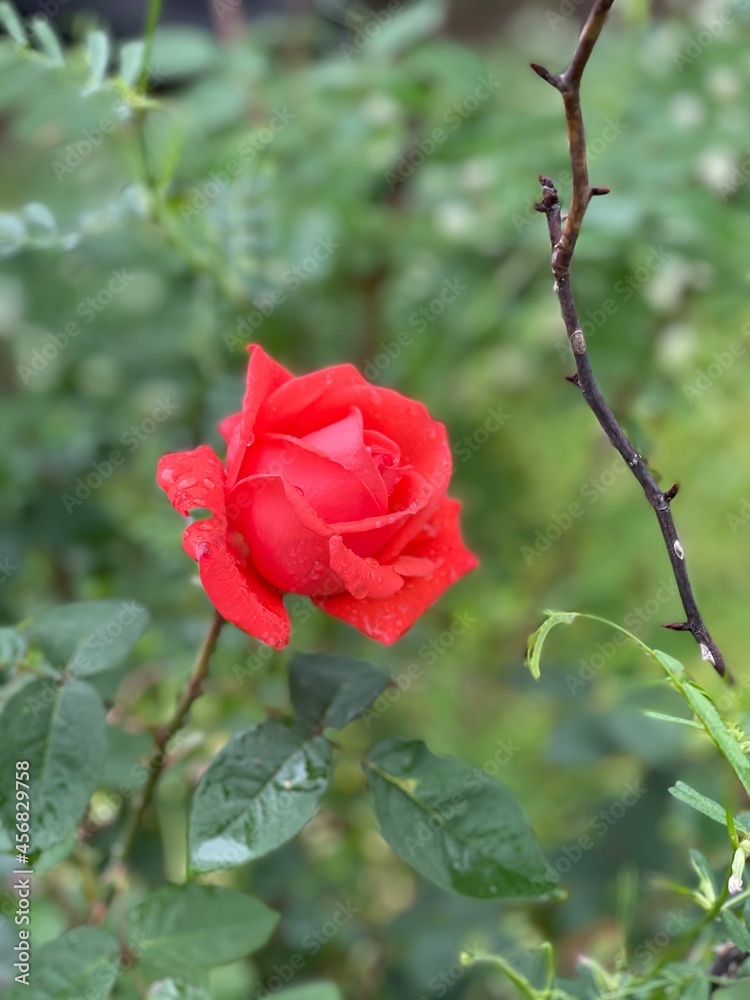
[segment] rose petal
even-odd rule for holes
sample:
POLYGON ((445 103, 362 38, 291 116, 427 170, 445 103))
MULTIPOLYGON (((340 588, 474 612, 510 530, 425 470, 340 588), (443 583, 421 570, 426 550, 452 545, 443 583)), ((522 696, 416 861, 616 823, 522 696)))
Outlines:
POLYGON ((437 508, 447 489, 452 469, 452 459, 445 427, 431 417, 423 404, 406 398, 393 390, 373 387, 350 364, 322 370, 284 383, 269 398, 258 419, 258 429, 299 436, 312 432, 347 415, 353 406, 362 412, 365 430, 372 429, 398 443, 401 449, 400 465, 416 470, 425 480, 425 500, 421 515, 405 522, 388 544, 388 551, 381 554, 386 560, 395 558, 422 529, 437 508))
MULTIPOLYGON (((301 491, 312 508, 324 521, 355 521, 387 513, 387 496, 382 497, 384 501, 381 506, 358 476, 300 439, 281 434, 264 434, 257 437, 252 447, 248 448, 241 469, 241 480, 260 475, 279 477, 301 491)), ((381 481, 382 490, 385 495, 385 488, 381 481)))
POLYGON ((429 524, 411 543, 406 555, 435 562, 435 572, 427 577, 412 577, 406 580, 402 589, 390 597, 381 599, 367 598, 360 600, 348 595, 340 595, 315 600, 326 612, 346 621, 372 638, 389 645, 396 641, 437 598, 458 579, 476 567, 477 559, 465 546, 461 538, 458 522, 460 503, 445 497, 429 524))
POLYGON ((227 418, 220 424, 220 430, 228 444, 226 465, 227 473, 227 485, 231 488, 237 482, 246 449, 254 440, 256 418, 267 399, 279 387, 294 378, 289 372, 268 356, 260 345, 250 345, 248 349, 250 353, 246 378, 246 389, 240 413, 227 418))
POLYGON ((360 600, 367 598, 380 599, 391 596, 403 587, 403 580, 391 567, 379 565, 376 560, 362 558, 347 548, 340 536, 333 536, 330 540, 330 561, 332 570, 340 577, 350 594, 360 600))
POLYGON ((261 579, 229 538, 225 506, 225 474, 219 459, 209 446, 201 446, 193 451, 170 454, 163 457, 158 464, 157 482, 166 491, 172 505, 184 515, 197 508, 210 510, 214 517, 192 523, 183 534, 183 545, 187 553, 198 562, 200 578, 209 600, 223 617, 244 631, 277 648, 287 645, 290 635, 290 621, 280 595, 261 579))
POLYGON ((410 577, 427 577, 433 574, 437 568, 437 564, 432 560, 414 556, 400 555, 392 565, 394 570, 401 576, 410 577))
POLYGON ((366 429, 373 429, 400 445, 402 466, 411 466, 423 475, 437 493, 444 494, 450 477, 452 463, 443 425, 433 419, 422 403, 409 399, 390 389, 378 388, 368 383, 352 365, 342 365, 321 370, 282 384, 269 398, 258 421, 258 429, 289 434, 300 437, 347 416, 353 406, 361 411, 366 429))
POLYGON ((238 528, 247 543, 253 563, 264 578, 283 591, 317 596, 343 592, 345 588, 343 582, 329 567, 329 539, 333 534, 332 529, 319 517, 308 503, 300 490, 276 476, 255 476, 239 481, 228 497, 228 507, 233 524, 238 528))
POLYGON ((325 455, 355 475, 374 498, 380 513, 387 510, 389 492, 377 465, 365 443, 362 413, 354 407, 345 418, 299 439, 306 445, 325 455))
POLYGON ((377 516, 353 522, 334 522, 330 526, 334 533, 342 536, 346 545, 359 555, 364 557, 378 555, 379 562, 388 561, 380 559, 380 552, 408 520, 418 514, 424 507, 430 494, 425 488, 424 480, 416 473, 412 471, 402 474, 395 486, 390 499, 391 512, 387 515, 377 516))

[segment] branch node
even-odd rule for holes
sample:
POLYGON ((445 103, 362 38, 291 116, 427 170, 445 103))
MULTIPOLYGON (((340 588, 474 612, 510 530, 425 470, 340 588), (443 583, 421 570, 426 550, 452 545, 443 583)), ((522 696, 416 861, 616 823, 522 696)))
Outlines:
POLYGON ((585 354, 587 349, 584 335, 581 329, 576 329, 573 333, 570 338, 571 347, 575 355, 580 356, 585 354))
POLYGON ((680 483, 675 483, 672 487, 663 494, 663 500, 669 504, 677 495, 679 491, 680 487, 680 483))
POLYGON ((544 80, 556 89, 561 90, 561 77, 552 74, 544 67, 539 64, 531 63, 530 65, 533 71, 544 80))

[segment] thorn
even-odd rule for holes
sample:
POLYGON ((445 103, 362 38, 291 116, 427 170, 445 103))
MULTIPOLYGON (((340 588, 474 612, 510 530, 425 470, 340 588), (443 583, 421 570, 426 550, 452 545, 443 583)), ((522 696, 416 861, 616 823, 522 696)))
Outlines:
POLYGON ((603 196, 609 194, 612 190, 608 187, 591 187, 591 196, 603 196))
POLYGON ((667 629, 678 631, 690 631, 690 627, 688 623, 684 622, 678 622, 676 623, 663 624, 661 627, 667 629))
POLYGON ((663 494, 663 499, 667 502, 671 502, 675 498, 679 491, 680 487, 680 483, 675 483, 670 489, 663 494))
POLYGON ((545 67, 535 63, 531 63, 530 65, 533 71, 544 80, 554 87, 559 90, 560 88, 559 78, 550 73, 545 67))
POLYGON ((580 381, 578 373, 571 375, 566 375, 565 379, 572 384, 580 388, 580 381))

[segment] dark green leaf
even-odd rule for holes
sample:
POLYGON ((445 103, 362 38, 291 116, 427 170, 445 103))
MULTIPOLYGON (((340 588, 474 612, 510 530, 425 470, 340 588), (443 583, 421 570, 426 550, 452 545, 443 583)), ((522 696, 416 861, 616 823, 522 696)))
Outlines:
POLYGON ((11 628, 0 628, 0 670, 14 667, 23 660, 27 649, 27 644, 24 636, 11 628))
POLYGON ((678 800, 690 806, 697 811, 725 827, 727 826, 726 810, 713 800, 703 795, 682 781, 678 781, 675 786, 669 788, 669 792, 678 800))
POLYGON ((723 909, 721 915, 722 919, 728 933, 733 941, 741 950, 750 952, 750 932, 746 926, 729 909, 723 909))
POLYGON ((289 674, 291 700, 297 717, 317 727, 343 728, 351 722, 375 701, 389 683, 388 675, 379 668, 364 661, 326 654, 297 654, 290 663, 289 674))
POLYGON ((74 676, 84 676, 107 670, 125 658, 146 630, 150 618, 143 607, 132 601, 103 600, 60 605, 41 613, 33 624, 32 633, 51 665, 74 676))
POLYGON ((97 693, 87 682, 73 680, 63 683, 41 679, 22 687, 7 704, 0 718, 0 816, 7 827, 12 829, 14 816, 16 761, 29 761, 32 845, 34 849, 45 849, 58 843, 66 837, 79 821, 96 786, 106 752, 106 728, 104 707, 97 693))
POLYGON ((311 818, 328 784, 331 766, 331 748, 322 736, 311 735, 305 728, 275 720, 270 720, 234 736, 215 758, 196 789, 190 820, 189 839, 190 866, 194 872, 203 872, 232 867, 268 853, 294 836, 311 818))
POLYGON ((30 995, 33 1000, 76 1000, 84 997, 88 1000, 107 1000, 118 974, 120 965, 118 942, 113 935, 102 929, 90 927, 81 927, 66 932, 47 942, 32 953, 31 994, 26 986, 16 983, 7 1000, 21 1000, 30 995))
POLYGON ((152 967, 173 974, 175 969, 206 969, 236 961, 265 945, 276 925, 279 916, 256 898, 234 890, 215 886, 190 884, 182 886, 167 885, 157 890, 137 905, 129 916, 128 937, 131 947, 152 967))
POLYGON ((538 898, 556 895, 556 876, 550 871, 512 794, 487 774, 453 758, 433 756, 421 741, 390 740, 373 750, 367 762, 376 811, 384 838, 411 866, 442 887, 476 898, 538 898))

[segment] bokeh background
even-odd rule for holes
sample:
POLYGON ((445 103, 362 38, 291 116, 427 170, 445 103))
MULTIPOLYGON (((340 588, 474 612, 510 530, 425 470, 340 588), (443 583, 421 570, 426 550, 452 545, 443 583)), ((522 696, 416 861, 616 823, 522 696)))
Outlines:
MULTIPOLYGON (((456 956, 471 942, 523 961, 545 934, 555 940, 562 970, 571 975, 580 952, 614 961, 627 923, 630 947, 661 947, 670 916, 691 910, 653 876, 689 879, 688 848, 699 844, 717 866, 727 863, 720 830, 672 800, 666 790, 679 776, 718 798, 730 794, 709 745, 641 714, 672 704, 651 663, 612 643, 612 628, 581 624, 553 635, 539 683, 523 667, 525 643, 547 607, 588 611, 627 625, 643 639, 680 657, 711 691, 718 688, 688 637, 659 630, 681 614, 653 513, 565 376, 572 371, 552 289, 546 225, 533 210, 541 171, 567 184, 564 122, 559 97, 527 69, 531 59, 561 69, 574 46, 582 3, 403 2, 379 16, 340 4, 168 5, 152 53, 153 97, 142 141, 111 86, 85 92, 89 72, 80 42, 88 28, 111 19, 119 42, 139 36, 144 5, 79 6, 48 3, 51 25, 68 39, 63 68, 0 43, 0 385, 1 498, 0 617, 8 625, 64 600, 133 597, 149 607, 154 623, 131 662, 97 682, 114 708, 101 800, 101 830, 83 847, 93 873, 116 832, 106 798, 149 747, 147 727, 169 714, 211 612, 179 541, 183 524, 154 483, 155 463, 164 452, 218 441, 217 420, 240 406, 247 342, 256 340, 296 373, 349 360, 374 380, 423 400, 454 441, 454 494, 463 501, 465 534, 482 559, 479 570, 451 590, 394 648, 380 647, 318 612, 294 629, 293 650, 335 650, 374 661, 399 678, 414 663, 419 677, 383 711, 344 735, 356 751, 387 735, 416 736, 493 774, 515 792, 571 896, 564 904, 527 907, 464 900, 423 883, 380 839, 356 768, 342 762, 323 810, 293 844, 230 876, 285 914, 264 958, 217 970, 211 980, 217 1000, 243 1000, 296 953, 303 954, 307 976, 328 976, 353 998, 512 998, 514 990, 493 970, 460 971, 456 956), (340 927, 332 917, 349 900, 357 912, 340 927), (124 459, 104 476, 113 451, 124 459)), ((703 614, 737 676, 745 677, 750 583, 749 288, 750 158, 750 11, 744 2, 658 5, 622 0, 590 65, 583 90, 593 182, 613 189, 591 205, 573 276, 595 367, 607 397, 665 486, 682 483, 675 510, 703 614)), ((192 713, 191 740, 166 774, 133 862, 143 884, 184 878, 185 808, 196 779, 231 732, 286 706, 287 651, 273 655, 229 628, 214 662, 210 689, 192 713)), ((86 918, 88 902, 78 856, 63 861, 37 884, 34 927, 39 942, 86 918)))

